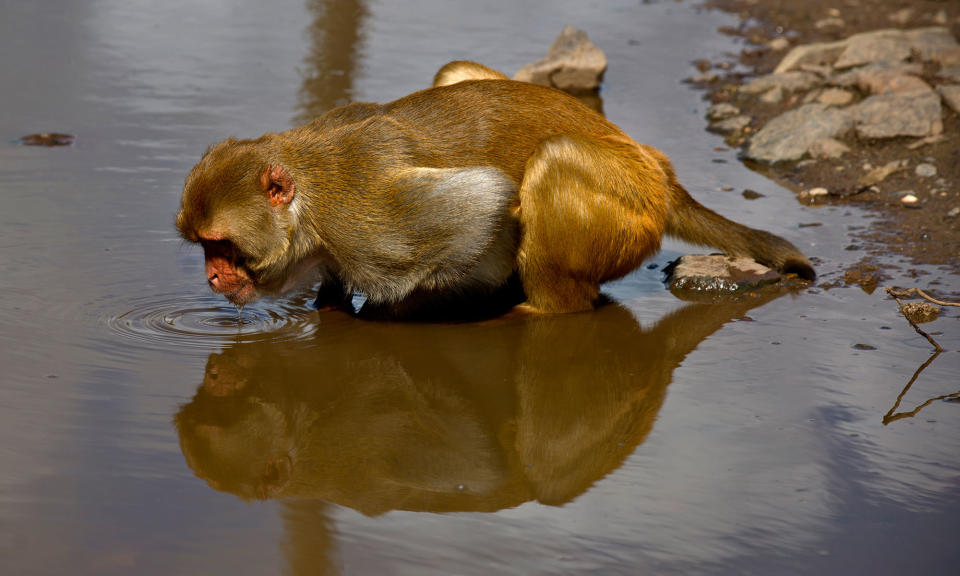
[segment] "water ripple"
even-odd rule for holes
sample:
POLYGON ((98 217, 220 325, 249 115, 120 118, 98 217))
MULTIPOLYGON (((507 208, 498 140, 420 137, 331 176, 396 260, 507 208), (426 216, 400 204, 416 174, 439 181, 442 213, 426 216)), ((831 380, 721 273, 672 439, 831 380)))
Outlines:
POLYGON ((135 300, 131 309, 106 319, 108 326, 116 333, 133 342, 151 347, 168 345, 194 347, 206 347, 219 343, 239 343, 266 340, 285 341, 306 339, 315 333, 318 326, 316 312, 298 299, 259 302, 239 310, 225 303, 222 297, 214 295, 172 295, 154 295, 135 300))

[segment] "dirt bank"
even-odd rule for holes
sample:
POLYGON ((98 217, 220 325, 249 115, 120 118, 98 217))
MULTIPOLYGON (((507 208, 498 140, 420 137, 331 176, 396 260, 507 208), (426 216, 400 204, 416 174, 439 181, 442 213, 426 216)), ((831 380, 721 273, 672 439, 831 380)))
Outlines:
MULTIPOLYGON (((954 275, 960 274, 960 115, 946 103, 939 107, 942 126, 935 127, 928 136, 867 137, 860 129, 846 129, 833 141, 842 145, 841 152, 819 149, 787 161, 753 163, 749 165, 795 191, 801 202, 863 206, 880 216, 874 225, 855 232, 854 250, 863 250, 866 258, 877 255, 902 255, 915 264, 938 266, 954 275), (875 183, 868 174, 884 167, 895 168, 875 183), (903 202, 908 193, 917 201, 903 202)), ((724 62, 696 62, 701 74, 694 79, 713 103, 728 103, 738 110, 739 124, 721 129, 730 145, 747 150, 752 138, 775 117, 821 99, 825 91, 834 90, 829 96, 850 97, 850 101, 829 104, 839 110, 851 108, 872 96, 863 82, 839 90, 831 87, 840 67, 810 65, 803 69, 820 75, 821 85, 772 93, 746 93, 741 87, 758 77, 772 73, 794 46, 839 41, 858 33, 891 28, 906 30, 939 27, 956 37, 960 35, 960 3, 934 0, 804 0, 710 0, 707 6, 740 15, 740 26, 721 31, 744 38, 744 49, 724 62)), ((898 64, 911 67, 909 74, 937 94, 944 87, 960 84, 960 78, 945 76, 950 61, 924 58, 915 50, 898 64)), ((942 294, 960 294, 960 282, 947 282, 937 287, 942 294)))

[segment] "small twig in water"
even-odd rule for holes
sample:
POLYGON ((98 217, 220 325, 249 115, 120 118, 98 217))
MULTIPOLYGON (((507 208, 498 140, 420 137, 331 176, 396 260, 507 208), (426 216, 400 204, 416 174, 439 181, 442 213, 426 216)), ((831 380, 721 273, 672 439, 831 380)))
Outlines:
MULTIPOLYGON (((915 330, 919 334, 928 340, 934 347, 938 353, 943 351, 943 348, 928 334, 919 327, 910 316, 904 312, 904 305, 900 297, 909 294, 914 291, 918 293, 923 297, 939 304, 943 304, 938 301, 932 299, 928 296, 918 289, 914 288, 904 292, 898 292, 888 287, 884 289, 897 301, 901 313, 915 330)), ((957 304, 948 304, 951 305, 959 305, 957 304)))
POLYGON ((905 297, 914 294, 916 294, 932 303, 943 306, 947 306, 960 307, 960 303, 947 302, 938 300, 930 296, 918 288, 913 288, 902 291, 898 291, 888 287, 885 290, 894 297, 905 297))

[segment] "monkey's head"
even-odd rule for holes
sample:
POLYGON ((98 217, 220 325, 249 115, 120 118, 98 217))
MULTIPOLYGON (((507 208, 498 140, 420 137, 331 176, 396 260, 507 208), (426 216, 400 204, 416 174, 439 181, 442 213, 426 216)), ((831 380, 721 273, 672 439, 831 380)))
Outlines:
POLYGON ((276 135, 267 135, 255 141, 229 139, 209 148, 187 177, 176 222, 180 235, 189 242, 200 244, 204 248, 206 277, 210 288, 237 305, 243 305, 265 294, 277 293, 286 288, 284 280, 291 277, 290 270, 300 259, 293 248, 297 219, 295 183, 290 171, 281 161, 275 143, 276 135))

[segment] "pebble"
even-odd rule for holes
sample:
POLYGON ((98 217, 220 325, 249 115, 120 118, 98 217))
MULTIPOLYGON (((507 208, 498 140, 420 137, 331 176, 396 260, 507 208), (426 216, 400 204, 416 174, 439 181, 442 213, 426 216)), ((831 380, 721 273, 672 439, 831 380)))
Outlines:
POLYGON ((821 187, 815 187, 817 188, 810 189, 807 193, 810 197, 824 196, 828 195, 829 191, 825 188, 821 187))
POLYGON ((913 194, 909 192, 903 195, 900 199, 901 204, 904 206, 914 208, 918 208, 919 206, 918 201, 920 200, 913 194))
POLYGON ((767 45, 771 50, 778 51, 784 50, 790 46, 789 40, 783 37, 777 37, 770 41, 767 45))
POLYGON ((955 217, 960 216, 960 206, 956 207, 955 207, 948 211, 946 215, 949 217, 955 217))
POLYGON ((923 163, 916 166, 915 172, 918 177, 925 178, 936 176, 937 172, 937 168, 931 164, 923 163))

